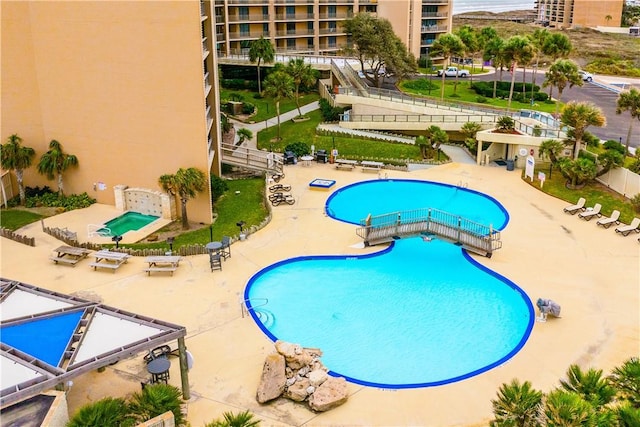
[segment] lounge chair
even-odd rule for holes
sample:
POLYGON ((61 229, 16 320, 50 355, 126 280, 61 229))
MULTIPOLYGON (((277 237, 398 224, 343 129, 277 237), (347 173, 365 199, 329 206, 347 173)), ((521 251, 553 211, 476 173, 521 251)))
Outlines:
POLYGON ((269 187, 269 191, 272 193, 276 192, 289 191, 291 190, 291 186, 290 185, 282 184, 276 184, 269 187))
POLYGON ((616 233, 620 233, 622 236, 626 236, 632 232, 633 231, 637 232, 635 233, 640 233, 640 229, 638 228, 640 225, 640 218, 635 217, 632 221, 631 224, 627 225, 622 225, 618 227, 615 229, 616 233))
POLYGON ((609 228, 614 222, 617 226, 618 225, 620 224, 619 219, 620 213, 618 210, 614 210, 611 215, 610 217, 604 217, 598 220, 596 224, 605 228, 609 228))
POLYGON ((231 242, 231 238, 228 236, 223 236, 222 241, 222 246, 219 251, 220 256, 225 259, 225 260, 231 256, 230 246, 231 242))
POLYGON ((287 204, 292 205, 296 202, 293 196, 289 194, 285 194, 279 197, 270 199, 271 202, 273 206, 278 206, 282 204, 287 204))
POLYGON ((602 207, 601 204, 597 203, 591 208, 587 208, 586 211, 579 214, 578 217, 587 221, 591 220, 594 216, 601 217, 602 215, 600 212, 602 207))
POLYGON ((586 201, 584 198, 580 197, 577 203, 573 205, 568 206, 564 208, 564 212, 569 213, 573 215, 579 211, 585 211, 585 205, 586 201))

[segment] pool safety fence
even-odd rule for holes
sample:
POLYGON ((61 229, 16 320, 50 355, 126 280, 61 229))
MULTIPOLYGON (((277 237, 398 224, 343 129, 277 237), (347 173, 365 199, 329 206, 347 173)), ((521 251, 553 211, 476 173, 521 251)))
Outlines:
POLYGON ((0 227, 0 237, 5 237, 14 241, 30 246, 35 247, 35 238, 26 236, 16 233, 13 231, 3 227, 0 227))

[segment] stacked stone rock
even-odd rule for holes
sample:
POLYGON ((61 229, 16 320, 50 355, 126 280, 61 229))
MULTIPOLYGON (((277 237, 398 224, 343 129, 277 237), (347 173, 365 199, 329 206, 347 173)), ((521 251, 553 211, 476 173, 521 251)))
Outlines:
POLYGON ((271 354, 266 357, 257 393, 257 401, 262 404, 282 396, 297 402, 307 402, 309 407, 314 411, 323 412, 345 403, 348 397, 347 387, 345 378, 330 377, 327 373, 328 369, 324 366, 320 360, 322 353, 321 349, 304 348, 297 344, 288 343, 283 341, 276 341, 275 346, 276 352, 271 354))

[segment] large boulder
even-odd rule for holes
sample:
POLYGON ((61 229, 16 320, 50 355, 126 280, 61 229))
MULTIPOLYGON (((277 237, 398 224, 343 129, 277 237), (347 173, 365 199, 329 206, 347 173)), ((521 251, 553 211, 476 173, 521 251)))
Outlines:
POLYGON ((346 402, 348 398, 348 394, 346 380, 343 378, 330 377, 320 385, 309 398, 308 404, 310 408, 315 411, 322 412, 329 410, 346 402))
POLYGON ((301 402, 305 400, 309 396, 308 390, 310 383, 307 378, 303 378, 290 385, 289 385, 284 393, 284 397, 286 397, 292 400, 297 402, 301 402))
POLYGON ((257 392, 257 401, 260 403, 264 403, 277 398, 281 396, 284 390, 286 382, 285 367, 285 358, 280 354, 274 353, 266 356, 261 377, 257 392))

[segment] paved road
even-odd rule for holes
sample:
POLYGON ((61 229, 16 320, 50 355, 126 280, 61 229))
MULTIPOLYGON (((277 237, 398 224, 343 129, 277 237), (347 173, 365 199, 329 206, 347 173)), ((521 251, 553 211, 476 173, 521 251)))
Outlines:
MULTIPOLYGON (((595 76, 594 82, 585 82, 582 87, 577 86, 565 89, 562 95, 562 102, 567 102, 571 100, 592 102, 601 108, 607 119, 607 126, 601 128, 592 126, 588 128, 589 131, 603 140, 613 140, 620 141, 624 144, 626 141, 630 117, 629 113, 624 113, 620 115, 615 113, 618 93, 607 88, 607 84, 612 87, 611 80, 601 76, 595 76)), ((640 122, 635 125, 635 131, 631 138, 630 147, 636 147, 640 146, 640 122)), ((473 79, 482 80, 493 81, 494 73, 475 77, 473 79)), ((536 84, 541 85, 544 80, 544 72, 538 72, 536 76, 536 84)), ((516 82, 522 81, 522 71, 516 71, 516 82)), ((509 72, 503 72, 503 79, 506 80, 510 78, 509 72)), ((526 81, 531 82, 531 72, 527 71, 526 81)), ((640 83, 636 81, 635 87, 640 87, 640 83)), ((554 87, 554 96, 557 96, 557 91, 554 87)), ((625 79, 617 79, 621 82, 625 79)), ((548 87, 542 90, 548 91, 548 87)))

